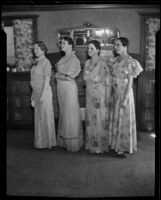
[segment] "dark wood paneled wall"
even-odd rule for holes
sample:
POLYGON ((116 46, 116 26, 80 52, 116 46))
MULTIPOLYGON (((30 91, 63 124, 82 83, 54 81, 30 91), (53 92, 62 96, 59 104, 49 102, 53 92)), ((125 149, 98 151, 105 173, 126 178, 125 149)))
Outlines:
POLYGON ((138 82, 138 98, 137 111, 138 109, 137 115, 138 129, 142 131, 154 131, 155 129, 155 71, 143 71, 139 77, 138 82))

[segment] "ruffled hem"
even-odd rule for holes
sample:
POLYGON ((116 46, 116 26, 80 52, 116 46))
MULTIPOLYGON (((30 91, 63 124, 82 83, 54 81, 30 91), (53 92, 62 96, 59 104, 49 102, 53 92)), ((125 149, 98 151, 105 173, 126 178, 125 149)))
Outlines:
POLYGON ((83 134, 82 134, 76 138, 73 139, 72 137, 72 139, 68 138, 63 138, 58 132, 57 139, 57 144, 58 146, 66 148, 68 151, 74 152, 79 151, 82 146, 83 146, 84 142, 83 134))
POLYGON ((39 149, 43 149, 47 148, 50 149, 55 146, 57 146, 56 141, 55 143, 48 145, 50 144, 47 145, 43 144, 39 145, 41 144, 36 144, 35 142, 34 146, 35 148, 39 149))

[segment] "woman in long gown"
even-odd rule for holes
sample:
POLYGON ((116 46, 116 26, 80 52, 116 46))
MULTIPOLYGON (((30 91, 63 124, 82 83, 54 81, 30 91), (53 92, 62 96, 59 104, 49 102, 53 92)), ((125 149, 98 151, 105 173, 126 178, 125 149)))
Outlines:
POLYGON ((127 38, 121 37, 116 39, 114 47, 118 55, 114 58, 110 58, 107 62, 110 68, 112 78, 113 108, 111 111, 110 138, 110 148, 116 152, 118 157, 122 158, 126 157, 124 153, 127 152, 132 153, 137 150, 137 135, 136 130, 135 109, 133 91, 132 85, 133 83, 133 78, 136 78, 143 70, 141 66, 138 61, 134 59, 127 53, 127 49, 129 42, 127 38))
POLYGON ((80 112, 80 108, 78 100, 78 89, 77 84, 75 79, 79 74, 81 69, 79 60, 78 59, 73 53, 74 43, 72 39, 68 37, 64 37, 61 41, 61 50, 64 51, 65 55, 59 61, 56 65, 57 67, 56 80, 57 78, 57 90, 59 106, 59 122, 58 127, 57 144, 62 147, 63 147, 69 151, 70 151, 74 152, 79 150, 83 145, 83 138, 82 125, 80 112))
POLYGON ((88 54, 90 58, 86 61, 84 69, 84 79, 86 83, 86 136, 85 149, 90 151, 88 152, 93 153, 99 153, 108 152, 109 150, 109 124, 110 102, 110 98, 111 86, 110 75, 108 67, 105 61, 100 57, 100 53, 101 47, 99 42, 95 40, 93 40, 88 43, 88 54))
POLYGON ((53 108, 52 91, 49 83, 51 74, 51 69, 52 67, 49 61, 45 56, 45 54, 47 50, 46 46, 43 42, 39 41, 34 45, 34 53, 37 58, 37 64, 32 67, 31 72, 31 79, 30 83, 33 91, 32 90, 31 103, 34 107, 34 146, 37 148, 51 148, 52 146, 56 146, 56 142, 55 125, 53 108))

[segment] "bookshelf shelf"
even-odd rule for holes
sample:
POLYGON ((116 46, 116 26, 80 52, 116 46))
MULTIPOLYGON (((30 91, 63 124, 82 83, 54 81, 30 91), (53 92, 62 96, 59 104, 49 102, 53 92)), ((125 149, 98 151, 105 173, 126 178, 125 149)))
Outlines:
POLYGON ((30 81, 30 73, 28 72, 21 72, 16 73, 8 72, 7 75, 7 128, 10 129, 15 129, 19 128, 28 129, 33 129, 34 119, 34 111, 30 103, 31 92, 30 81))

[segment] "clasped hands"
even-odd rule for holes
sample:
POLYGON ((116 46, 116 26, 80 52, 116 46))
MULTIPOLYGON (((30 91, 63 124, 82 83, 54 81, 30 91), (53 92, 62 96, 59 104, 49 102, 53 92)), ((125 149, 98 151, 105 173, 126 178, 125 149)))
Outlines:
POLYGON ((71 80, 72 78, 65 74, 63 74, 59 72, 58 71, 55 75, 55 78, 63 80, 71 80))

